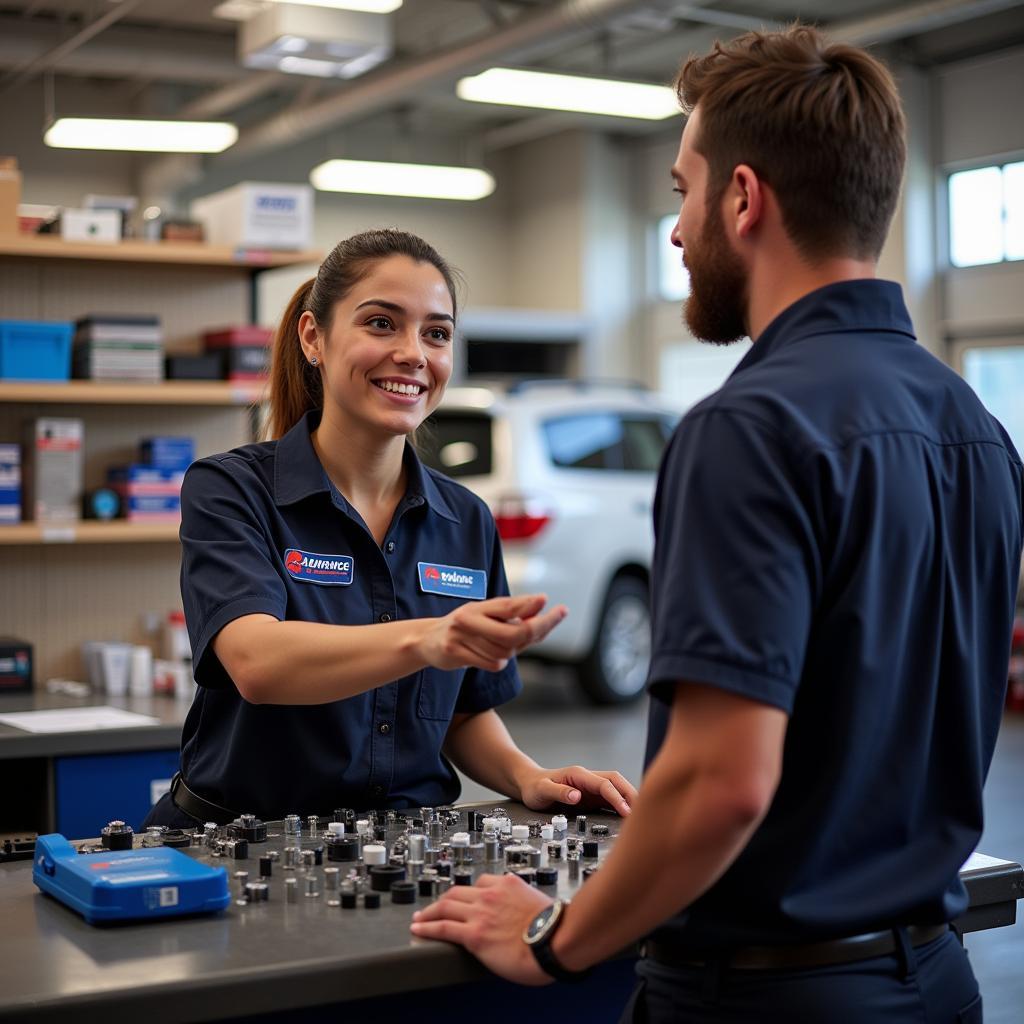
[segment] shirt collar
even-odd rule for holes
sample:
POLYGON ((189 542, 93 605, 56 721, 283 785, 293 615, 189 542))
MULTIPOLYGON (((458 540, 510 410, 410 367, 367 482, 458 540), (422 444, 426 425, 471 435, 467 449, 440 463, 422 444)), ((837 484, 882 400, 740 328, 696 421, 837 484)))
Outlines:
MULTIPOLYGON (((317 493, 329 493, 345 512, 351 514, 351 507, 345 498, 331 483, 313 447, 311 433, 319 425, 320 410, 310 410, 277 443, 275 463, 274 489, 275 503, 279 506, 290 505, 317 493)), ((457 524, 460 520, 411 446, 407 441, 403 456, 407 480, 404 503, 408 505, 426 504, 433 512, 457 524)))
POLYGON ((849 332, 887 332, 912 342, 916 340, 912 323, 904 302, 901 287, 897 283, 876 279, 859 279, 830 284, 809 293, 792 304, 772 320, 733 371, 734 375, 767 358, 774 352, 800 340, 813 336, 849 332))

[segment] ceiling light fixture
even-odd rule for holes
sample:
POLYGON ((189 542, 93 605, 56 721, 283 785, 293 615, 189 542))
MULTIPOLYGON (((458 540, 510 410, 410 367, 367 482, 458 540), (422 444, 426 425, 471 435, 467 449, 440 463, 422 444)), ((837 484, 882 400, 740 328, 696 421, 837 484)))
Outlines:
POLYGON ((271 2, 300 4, 304 6, 312 6, 369 13, 384 14, 391 13, 402 6, 403 0, 273 0, 271 2))
POLYGON ((470 101, 651 120, 661 120, 681 113, 674 90, 665 86, 554 73, 504 68, 492 68, 477 75, 461 79, 456 85, 456 94, 461 98, 470 101))
POLYGON ((239 131, 235 125, 227 122, 185 121, 62 117, 56 120, 44 133, 44 142, 53 148, 146 152, 217 153, 224 151, 237 141, 239 131))
POLYGON ((491 194, 495 188, 495 179, 487 171, 475 168, 338 159, 332 159, 319 165, 310 172, 310 181, 317 190, 365 194, 470 201, 479 200, 491 194))

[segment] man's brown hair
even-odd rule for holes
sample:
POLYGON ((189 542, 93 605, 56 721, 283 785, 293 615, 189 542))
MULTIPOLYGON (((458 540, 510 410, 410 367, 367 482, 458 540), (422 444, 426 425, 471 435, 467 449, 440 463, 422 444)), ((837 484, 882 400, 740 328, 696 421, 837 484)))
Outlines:
POLYGON ((772 188, 780 203, 785 229, 806 258, 844 256, 875 260, 881 251, 898 198, 906 156, 905 121, 896 84, 887 68, 861 48, 831 43, 813 27, 795 25, 780 32, 751 32, 725 44, 717 43, 708 55, 687 59, 674 85, 685 113, 700 105, 701 127, 695 146, 709 164, 708 200, 717 206, 737 164, 747 164, 772 188))

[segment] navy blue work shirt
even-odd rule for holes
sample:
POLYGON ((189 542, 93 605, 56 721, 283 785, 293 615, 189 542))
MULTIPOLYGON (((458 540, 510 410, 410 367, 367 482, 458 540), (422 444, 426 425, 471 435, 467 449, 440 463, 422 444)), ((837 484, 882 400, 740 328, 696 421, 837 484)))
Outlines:
POLYGON ((254 705, 243 700, 211 644, 223 626, 242 616, 261 612, 279 619, 350 626, 447 615, 466 599, 422 590, 418 562, 485 571, 487 598, 508 595, 498 535, 488 506, 464 487, 422 465, 409 445, 404 454, 408 488, 379 547, 359 514, 330 482, 309 438, 320 417, 311 412, 280 440, 249 445, 196 462, 186 474, 182 492, 182 592, 198 691, 183 728, 181 772, 191 791, 232 811, 274 819, 289 813, 327 813, 337 807, 368 808, 430 806, 451 803, 461 791, 457 776, 441 749, 454 712, 481 712, 516 697, 522 687, 514 660, 499 674, 472 669, 446 671, 430 668, 350 698, 316 706, 254 705))
POLYGON ((1003 707, 1022 542, 1022 465, 1006 433, 959 376, 917 344, 898 285, 873 279, 829 285, 800 299, 772 321, 721 389, 684 416, 663 459, 655 505, 650 761, 663 740, 675 685, 679 680, 707 684, 783 710, 789 717, 781 782, 766 817, 734 864, 701 898, 657 931, 657 939, 689 948, 808 942, 900 925, 949 922, 968 903, 957 873, 982 831, 982 794, 1003 707))

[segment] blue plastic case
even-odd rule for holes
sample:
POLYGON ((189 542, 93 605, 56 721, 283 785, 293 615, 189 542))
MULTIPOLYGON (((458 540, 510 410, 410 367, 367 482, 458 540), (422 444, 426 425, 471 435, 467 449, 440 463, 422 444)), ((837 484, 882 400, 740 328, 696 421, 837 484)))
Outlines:
POLYGON ((226 869, 209 867, 175 849, 156 847, 80 855, 64 836, 50 833, 36 839, 33 878, 36 886, 79 913, 90 923, 140 919, 153 919, 220 911, 230 904, 226 869))

